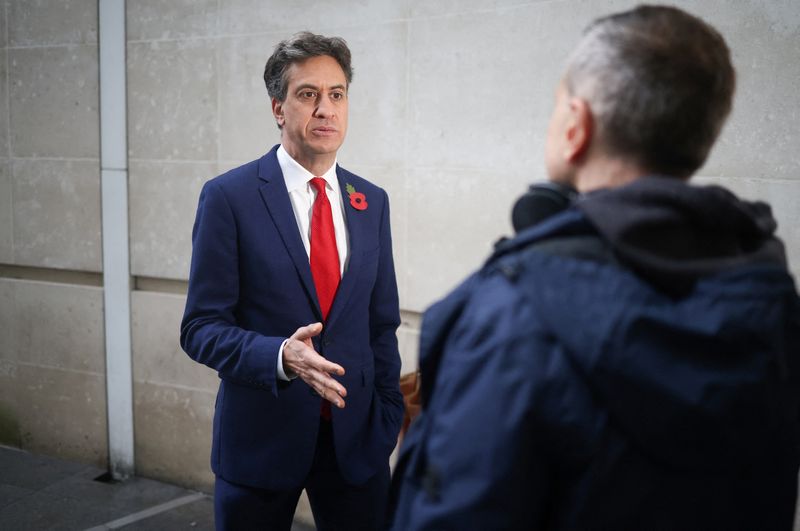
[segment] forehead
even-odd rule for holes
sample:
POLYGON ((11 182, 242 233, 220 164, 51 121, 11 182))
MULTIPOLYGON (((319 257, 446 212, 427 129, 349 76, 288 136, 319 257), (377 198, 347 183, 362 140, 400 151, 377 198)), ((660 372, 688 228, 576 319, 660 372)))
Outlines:
POLYGON ((339 85, 346 86, 346 77, 339 63, 332 57, 325 55, 312 57, 301 62, 294 63, 287 69, 288 83, 289 87, 300 85, 326 86, 339 85))

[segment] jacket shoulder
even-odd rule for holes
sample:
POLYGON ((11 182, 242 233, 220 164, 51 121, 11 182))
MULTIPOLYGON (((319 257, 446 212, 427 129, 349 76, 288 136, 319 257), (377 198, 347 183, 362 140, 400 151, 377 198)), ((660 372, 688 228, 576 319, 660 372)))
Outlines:
POLYGON ((584 214, 576 209, 569 209, 523 231, 512 238, 503 239, 495 245, 495 251, 483 267, 488 270, 507 270, 509 265, 531 260, 536 256, 547 255, 606 264, 620 265, 611 246, 588 221, 584 214))
POLYGON ((257 178, 260 158, 229 170, 209 180, 206 185, 216 186, 227 190, 234 189, 253 182, 257 178))

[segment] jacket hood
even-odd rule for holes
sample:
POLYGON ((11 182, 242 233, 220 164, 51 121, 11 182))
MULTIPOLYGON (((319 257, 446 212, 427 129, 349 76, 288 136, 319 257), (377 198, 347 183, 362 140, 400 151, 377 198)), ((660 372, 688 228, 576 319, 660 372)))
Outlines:
MULTIPOLYGON (((534 245, 527 256, 532 265, 525 284, 548 332, 570 360, 569 364, 584 380, 598 411, 586 414, 601 432, 628 442, 654 462, 672 469, 719 472, 734 463, 757 462, 756 455, 779 454, 774 441, 796 437, 800 332, 800 300, 786 266, 782 243, 774 236, 776 224, 766 203, 742 201, 719 186, 698 187, 665 177, 647 177, 627 186, 588 194, 572 209, 520 236, 528 240, 542 232, 557 237, 579 232, 581 217, 609 244, 623 268, 543 254, 534 245)), ((579 403, 579 398, 564 397, 564 404, 579 403)))
POLYGON ((745 264, 768 263, 786 266, 784 246, 774 235, 777 226, 767 203, 743 201, 727 190, 717 186, 694 186, 676 178, 657 176, 649 176, 622 187, 597 191, 586 195, 577 205, 613 249, 619 260, 645 278, 662 287, 688 286, 701 277, 745 264))

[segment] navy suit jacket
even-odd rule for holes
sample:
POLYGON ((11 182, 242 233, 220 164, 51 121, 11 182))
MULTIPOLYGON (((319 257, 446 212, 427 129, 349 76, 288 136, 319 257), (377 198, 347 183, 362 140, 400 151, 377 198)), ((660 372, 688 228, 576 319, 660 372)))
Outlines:
MULTIPOLYGON (((193 251, 186 308, 181 327, 181 345, 190 357, 218 371, 221 380, 216 402, 211 463, 214 473, 233 483, 276 490, 301 487, 312 465, 320 419, 320 399, 301 378, 288 382, 277 379, 276 369, 279 346, 300 326, 323 321, 307 256, 277 159, 277 145, 263 157, 208 181, 201 192, 193 233, 193 251)), ((347 371, 339 379, 347 390, 345 409, 332 408, 334 443, 340 470, 349 483, 360 484, 388 465, 388 457, 395 445, 404 410, 399 387, 400 362, 395 332, 400 322, 390 229, 388 196, 382 189, 338 166, 336 172, 343 195, 351 256, 321 335, 313 339, 315 350, 347 371), (368 206, 365 210, 354 210, 345 191, 347 183, 365 195, 368 206)))

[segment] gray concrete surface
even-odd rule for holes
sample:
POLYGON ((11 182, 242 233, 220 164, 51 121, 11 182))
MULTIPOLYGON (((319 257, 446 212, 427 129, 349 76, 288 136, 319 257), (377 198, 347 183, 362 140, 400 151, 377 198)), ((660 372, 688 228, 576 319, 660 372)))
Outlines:
MULTIPOLYGON (((203 181, 264 154, 279 138, 261 75, 273 45, 301 29, 345 37, 351 46, 356 74, 351 88, 349 129, 338 162, 386 189, 390 198, 394 253, 403 323, 398 333, 404 373, 416 367, 421 311, 484 261, 497 237, 510 232, 510 208, 529 183, 545 178, 544 145, 554 94, 567 55, 591 18, 634 6, 641 0, 342 0, 338 2, 282 2, 275 0, 128 0, 126 4, 130 261, 134 284, 132 296, 133 388, 136 468, 140 474, 208 491, 214 480, 208 466, 217 375, 184 355, 178 340, 191 252, 191 230, 203 181)), ((0 9, 0 443, 101 467, 108 461, 101 241, 98 0, 43 1, 5 0, 0 9)), ((733 114, 696 183, 724 185, 745 198, 771 202, 795 277, 800 278, 800 127, 799 0, 668 0, 710 21, 728 40, 738 74, 733 114)), ((4 484, 0 492, 4 500, 26 487, 4 484)), ((297 514, 308 514, 303 501, 297 514)))
MULTIPOLYGON (((210 495, 143 478, 135 477, 122 482, 101 481, 97 479, 105 474, 104 470, 93 466, 42 456, 11 448, 0 446, 0 529, 9 531, 66 530, 94 530, 117 529, 146 531, 191 529, 197 531, 214 529, 213 512, 213 500, 210 495)), ((292 531, 313 531, 313 527, 298 523, 293 526, 292 531)))

